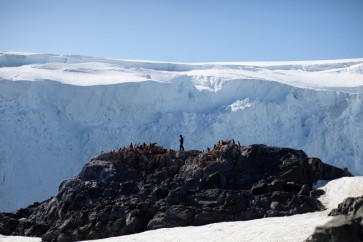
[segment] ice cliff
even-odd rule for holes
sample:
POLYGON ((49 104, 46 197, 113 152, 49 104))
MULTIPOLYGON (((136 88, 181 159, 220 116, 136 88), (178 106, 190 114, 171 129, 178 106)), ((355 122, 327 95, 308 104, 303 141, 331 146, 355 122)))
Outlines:
POLYGON ((117 60, 77 56, 0 52, 0 211, 12 211, 55 194, 60 182, 77 174, 89 158, 103 150, 110 150, 137 142, 157 143, 168 148, 177 149, 179 133, 184 135, 186 149, 206 149, 214 144, 215 140, 232 138, 244 145, 256 143, 306 150, 307 155, 318 157, 328 163, 340 167, 346 167, 355 175, 363 175, 363 122, 362 96, 363 92, 363 59, 299 62, 233 63, 171 63, 117 60))

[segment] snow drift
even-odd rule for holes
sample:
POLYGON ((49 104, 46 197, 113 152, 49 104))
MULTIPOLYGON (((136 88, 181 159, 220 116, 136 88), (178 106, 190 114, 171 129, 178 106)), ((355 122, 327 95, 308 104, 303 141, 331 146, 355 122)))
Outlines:
POLYGON ((178 134, 185 136, 185 149, 205 149, 220 139, 236 139, 242 144, 261 143, 304 150, 310 156, 315 156, 330 164, 340 167, 347 167, 353 174, 362 175, 363 167, 363 125, 361 121, 363 117, 362 95, 363 91, 363 59, 301 62, 229 63, 173 63, 115 60, 87 57, 4 52, 0 56, 0 211, 12 211, 55 194, 61 181, 76 174, 90 157, 102 151, 114 149, 137 142, 157 143, 168 148, 178 148, 178 134))

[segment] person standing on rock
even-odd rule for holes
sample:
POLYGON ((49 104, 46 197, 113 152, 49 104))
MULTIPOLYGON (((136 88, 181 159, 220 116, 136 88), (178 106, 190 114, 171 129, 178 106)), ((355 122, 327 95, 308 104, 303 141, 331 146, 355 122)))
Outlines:
POLYGON ((180 143, 180 151, 184 151, 184 146, 183 145, 184 139, 182 135, 181 134, 179 139, 180 143))

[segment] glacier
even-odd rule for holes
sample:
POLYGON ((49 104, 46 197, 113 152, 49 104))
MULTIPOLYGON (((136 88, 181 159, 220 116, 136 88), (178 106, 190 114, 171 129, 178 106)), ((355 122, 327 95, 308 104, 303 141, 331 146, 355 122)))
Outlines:
POLYGON ((74 176, 91 157, 99 153, 135 143, 157 143, 167 148, 178 149, 178 137, 181 133, 185 138, 184 145, 186 149, 206 149, 221 139, 234 139, 244 145, 256 143, 301 149, 309 156, 315 156, 330 164, 340 167, 346 167, 355 175, 363 175, 363 125, 361 121, 363 117, 362 95, 363 91, 363 59, 289 62, 182 63, 177 63, 108 59, 82 56, 9 52, 0 52, 0 211, 11 211, 45 199, 55 194, 61 181, 74 176))

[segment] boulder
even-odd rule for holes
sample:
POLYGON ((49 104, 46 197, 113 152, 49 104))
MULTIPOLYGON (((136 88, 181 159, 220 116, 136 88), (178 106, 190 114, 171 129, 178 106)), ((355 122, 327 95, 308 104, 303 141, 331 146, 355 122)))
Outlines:
POLYGON ((345 215, 352 216, 359 215, 363 216, 363 196, 359 197, 350 197, 346 198, 343 202, 339 204, 337 208, 334 209, 328 214, 332 216, 341 215, 345 215))
POLYGON ((331 221, 322 226, 318 226, 315 230, 313 234, 306 241, 313 242, 325 242, 331 241, 354 242, 358 242, 363 241, 363 196, 352 198, 353 197, 346 198, 343 202, 339 204, 337 208, 332 210, 328 215, 335 216, 331 221))

